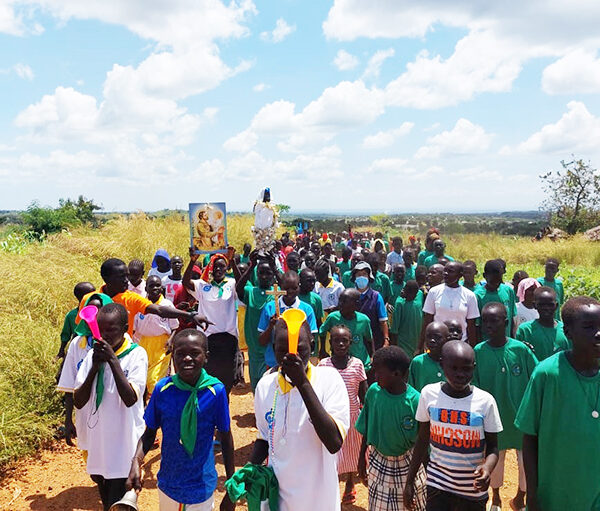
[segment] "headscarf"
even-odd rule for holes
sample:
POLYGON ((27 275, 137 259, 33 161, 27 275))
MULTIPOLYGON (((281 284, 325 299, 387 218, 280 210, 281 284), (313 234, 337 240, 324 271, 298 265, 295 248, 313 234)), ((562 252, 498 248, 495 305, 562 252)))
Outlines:
MULTIPOLYGON (((91 300, 95 298, 99 298, 104 306, 114 301, 107 295, 102 293, 94 292, 89 294, 83 297, 79 307, 79 312, 84 307, 88 305, 91 300)), ((76 324, 75 333, 80 336, 84 336, 87 337, 93 335, 86 321, 81 319, 78 312, 76 320, 76 324)))
POLYGON ((524 301, 525 293, 529 288, 533 286, 533 287, 537 288, 542 285, 534 278, 529 277, 521 280, 518 285, 516 294, 520 302, 524 301))
POLYGON ((159 256, 164 258, 170 263, 171 258, 170 257, 168 253, 165 249, 160 248, 156 251, 153 259, 151 265, 152 268, 156 268, 158 266, 156 262, 156 257, 159 256))
POLYGON ((223 259, 229 265, 229 261, 225 255, 220 253, 217 253, 212 255, 208 263, 203 269, 201 277, 205 282, 209 282, 209 279, 212 279, 212 274, 215 262, 220 259, 223 259))

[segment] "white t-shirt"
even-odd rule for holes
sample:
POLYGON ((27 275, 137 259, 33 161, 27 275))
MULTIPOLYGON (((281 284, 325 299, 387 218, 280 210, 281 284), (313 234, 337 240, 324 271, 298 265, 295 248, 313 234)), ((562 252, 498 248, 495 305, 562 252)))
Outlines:
POLYGON ((130 281, 128 284, 128 290, 129 290, 143 297, 144 298, 146 298, 147 294, 145 289, 146 283, 145 279, 142 279, 140 283, 136 286, 134 286, 130 281))
POLYGON ((162 279, 162 284, 164 288, 165 292, 165 298, 170 301, 173 302, 176 293, 183 285, 181 280, 173 280, 170 275, 162 279))
POLYGON ((422 389, 416 414, 417 422, 430 422, 430 461, 427 467, 427 485, 446 491, 473 499, 480 499, 487 495, 487 491, 480 492, 474 489, 475 469, 485 461, 485 432, 498 433, 503 429, 496 402, 492 395, 474 386, 470 395, 463 398, 453 398, 442 391, 443 382, 428 384, 422 389))
MULTIPOLYGON (((278 380, 279 372, 274 372, 263 375, 256 388, 254 404, 259 439, 269 442, 269 464, 274 470, 279 483, 279 511, 340 511, 340 500, 337 467, 337 454, 331 454, 320 440, 310 420, 307 409, 298 390, 294 388, 286 393, 282 393, 278 380), (271 436, 272 416, 276 389, 278 394, 275 406, 275 425, 271 436)), ((315 393, 325 409, 337 424, 344 439, 348 430, 350 420, 348 395, 344 382, 336 369, 329 367, 311 367, 310 381, 315 393)))
POLYGON ((525 322, 534 320, 539 318, 539 314, 535 308, 530 309, 524 306, 522 302, 518 302, 516 306, 516 311, 517 313, 514 319, 515 329, 521 324, 525 322))
POLYGON ((448 287, 443 283, 431 288, 428 293, 423 307, 423 312, 434 315, 434 321, 439 321, 443 322, 447 320, 455 319, 461 324, 463 335, 462 340, 467 340, 467 320, 478 318, 479 314, 477 299, 475 294, 468 289, 460 285, 456 288, 448 287))
POLYGON ((326 310, 337 307, 339 301, 339 297, 344 290, 344 286, 339 282, 333 279, 332 278, 330 282, 325 288, 320 282, 316 282, 315 291, 321 298, 324 310, 326 310))
MULTIPOLYGON (((67 351, 57 387, 57 390, 67 393, 72 393, 76 387, 76 379, 78 371, 88 353, 92 349, 91 336, 88 338, 81 336, 77 336, 71 340, 67 351)), ((86 429, 77 427, 78 417, 81 411, 74 407, 74 421, 77 431, 77 446, 81 449, 86 450, 86 429)))
MULTIPOLYGON (((171 334, 179 325, 179 321, 175 318, 163 318, 155 314, 136 314, 134 321, 134 339, 136 340, 146 336, 151 337, 159 336, 165 334, 171 334)), ((161 297, 161 299, 156 303, 161 306, 168 306, 173 307, 172 301, 161 297)))
POLYGON ((193 280, 194 287, 194 291, 190 293, 198 302, 198 313, 205 316, 209 320, 215 324, 209 326, 205 332, 206 336, 216 333, 228 332, 238 338, 237 317, 237 311, 236 306, 237 294, 235 289, 236 283, 235 279, 226 278, 222 290, 222 295, 219 299, 219 287, 210 284, 201 279, 193 280))
MULTIPOLYGON (((78 436, 83 432, 85 441, 83 446, 79 440, 77 444, 88 452, 87 471, 90 475, 97 474, 107 479, 124 478, 128 477, 132 458, 135 453, 138 441, 145 429, 143 395, 146 384, 148 363, 146 351, 142 347, 138 347, 118 361, 128 381, 138 396, 136 403, 130 407, 126 406, 119 395, 111 369, 105 363, 104 376, 104 390, 102 402, 96 411, 96 377, 93 382, 90 398, 84 407, 76 415, 76 425, 78 436)), ((92 366, 92 350, 85 357, 77 374, 75 388, 79 388, 85 380, 92 366)))
POLYGON ((153 267, 149 270, 148 275, 148 277, 153 276, 153 275, 158 276, 161 280, 166 277, 170 275, 171 275, 172 271, 170 269, 166 272, 160 272, 157 267, 153 267))

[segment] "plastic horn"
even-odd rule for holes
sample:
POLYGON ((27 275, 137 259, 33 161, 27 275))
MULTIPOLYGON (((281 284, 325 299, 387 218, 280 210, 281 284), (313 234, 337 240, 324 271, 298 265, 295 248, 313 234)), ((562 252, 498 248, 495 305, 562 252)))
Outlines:
POLYGON ((84 320, 88 325, 95 339, 101 339, 101 335, 98 326, 97 320, 98 308, 93 305, 89 305, 82 308, 79 312, 80 318, 84 320))
POLYGON ((297 354, 298 350, 298 344, 299 334, 301 326, 306 319, 306 315, 301 309, 288 309, 283 312, 281 317, 283 318, 287 325, 288 331, 288 339, 289 353, 297 354))

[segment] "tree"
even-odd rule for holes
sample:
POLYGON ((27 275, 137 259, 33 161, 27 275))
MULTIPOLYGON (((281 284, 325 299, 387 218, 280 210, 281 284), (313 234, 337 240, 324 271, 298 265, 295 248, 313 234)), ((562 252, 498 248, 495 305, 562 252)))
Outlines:
POLYGON ((276 207, 280 215, 281 214, 288 214, 291 208, 289 205, 283 204, 276 204, 276 207))
POLYGON ((596 169, 592 168, 591 162, 585 162, 581 159, 574 159, 568 162, 561 161, 562 170, 550 171, 540 176, 543 188, 547 196, 540 208, 549 214, 551 224, 564 230, 570 235, 592 226, 598 218, 598 208, 600 204, 600 175, 596 169))
POLYGON ((65 211, 73 212, 74 214, 81 223, 97 226, 98 222, 94 212, 102 209, 102 207, 94 203, 94 201, 86 198, 81 194, 76 201, 69 199, 59 199, 59 209, 65 211))
POLYGON ((40 239, 48 234, 61 231, 77 225, 86 224, 90 224, 96 227, 100 224, 93 212, 102 209, 92 201, 80 196, 76 201, 69 199, 59 199, 59 208, 43 207, 36 201, 32 202, 25 212, 22 214, 23 222, 27 225, 29 230, 35 232, 40 239))

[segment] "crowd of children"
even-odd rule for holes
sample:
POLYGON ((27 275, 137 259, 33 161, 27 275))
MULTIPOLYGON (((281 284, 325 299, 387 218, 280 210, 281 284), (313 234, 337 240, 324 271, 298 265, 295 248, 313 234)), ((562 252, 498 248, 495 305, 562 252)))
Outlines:
POLYGON ((360 479, 368 488, 368 511, 424 510, 433 511, 500 510, 506 452, 515 450, 519 472, 517 491, 509 503, 510 509, 600 511, 600 446, 591 439, 600 437, 600 303, 584 296, 565 300, 557 259, 547 259, 544 276, 536 279, 521 270, 505 283, 506 261, 499 259, 485 261, 480 282, 475 261, 458 262, 448 254, 439 230, 430 229, 422 251, 419 240, 411 236, 407 247, 401 238, 357 233, 283 235, 271 252, 255 251, 246 243, 240 255, 230 246, 225 254, 207 255, 203 260, 191 249, 188 263, 160 248, 155 254, 147 274, 142 260, 106 259, 99 272, 104 284, 97 290, 89 281, 76 284, 74 291, 78 304, 65 318, 57 357, 63 360, 57 388, 65 394, 65 439, 71 445, 76 436, 92 480, 97 483, 104 510, 112 511, 127 491, 142 491, 144 455, 160 444, 161 466, 157 476, 160 511, 213 509, 217 478, 213 450, 221 449, 227 480, 220 510, 235 509, 237 499, 246 498, 250 509, 335 511, 356 502, 356 484, 360 479), (246 465, 236 472, 229 408, 230 391, 243 379, 245 357, 252 388, 257 436, 246 465), (303 316, 296 349, 290 349, 287 310, 303 316), (83 308, 94 310, 91 321, 83 308))

